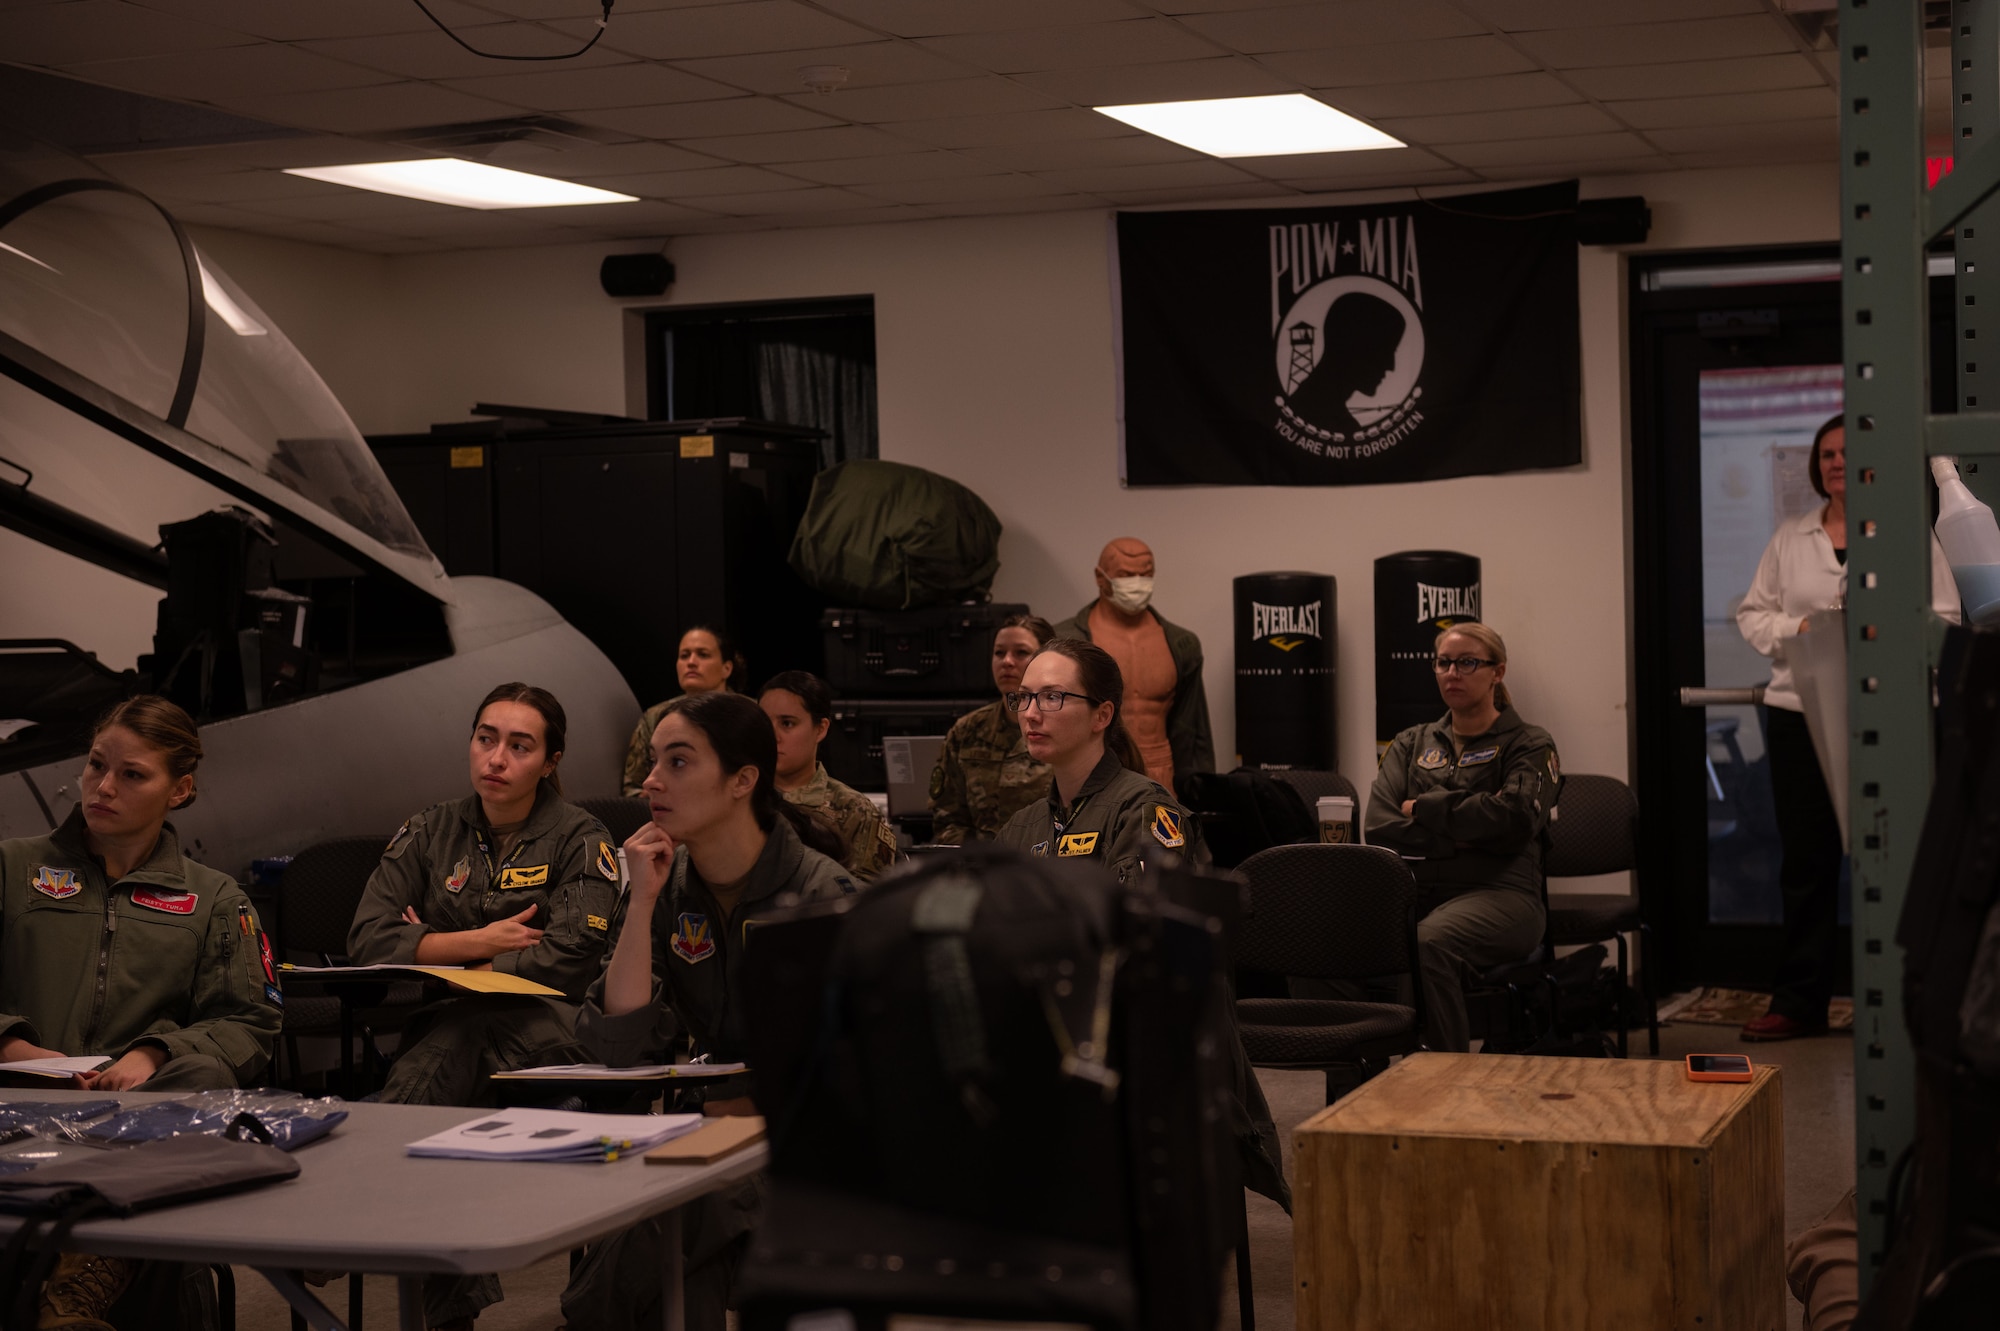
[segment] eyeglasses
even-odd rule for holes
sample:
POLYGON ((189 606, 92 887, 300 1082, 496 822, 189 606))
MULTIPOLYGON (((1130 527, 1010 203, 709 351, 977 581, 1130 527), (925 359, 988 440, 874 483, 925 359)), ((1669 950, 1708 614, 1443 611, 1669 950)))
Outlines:
POLYGON ((1500 662, 1494 660, 1470 656, 1455 657, 1438 657, 1433 662, 1434 672, 1441 675, 1454 672, 1467 675, 1485 667, 1497 666, 1500 662))
POLYGON ((1064 705, 1065 700, 1074 698, 1093 706, 1097 705, 1101 700, 1086 695, 1055 689, 1047 689, 1037 692, 1011 692, 1004 695, 1003 701, 1012 712, 1024 712, 1031 701, 1038 703, 1041 710, 1046 713, 1060 711, 1064 705))

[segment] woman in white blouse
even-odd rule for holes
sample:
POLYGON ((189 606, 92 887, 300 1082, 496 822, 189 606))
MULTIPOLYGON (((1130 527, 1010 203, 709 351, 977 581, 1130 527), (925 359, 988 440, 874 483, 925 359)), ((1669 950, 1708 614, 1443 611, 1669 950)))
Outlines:
MULTIPOLYGON (((1825 1030, 1836 962, 1838 878, 1843 853, 1836 814, 1802 714, 1802 704, 1785 657, 1786 642, 1807 630, 1809 615, 1843 602, 1847 559, 1846 484, 1843 416, 1836 415, 1819 428, 1809 458, 1809 479, 1826 504, 1780 526, 1764 552, 1754 580, 1735 615, 1742 635, 1759 652, 1774 659, 1766 693, 1766 738, 1776 817, 1782 846, 1780 881, 1784 915, 1784 942, 1770 1011, 1742 1028, 1743 1040, 1781 1040, 1825 1030)), ((1931 539, 1933 607, 1942 618, 1958 620, 1958 602, 1948 564, 1933 535, 1931 539)))

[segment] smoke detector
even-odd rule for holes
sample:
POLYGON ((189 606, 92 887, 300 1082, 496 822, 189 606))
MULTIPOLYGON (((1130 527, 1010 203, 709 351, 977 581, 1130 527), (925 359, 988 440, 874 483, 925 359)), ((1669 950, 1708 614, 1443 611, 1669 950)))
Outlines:
POLYGON ((818 95, 828 95, 842 87, 848 82, 851 71, 849 67, 834 65, 810 65, 799 68, 799 73, 806 89, 818 95))

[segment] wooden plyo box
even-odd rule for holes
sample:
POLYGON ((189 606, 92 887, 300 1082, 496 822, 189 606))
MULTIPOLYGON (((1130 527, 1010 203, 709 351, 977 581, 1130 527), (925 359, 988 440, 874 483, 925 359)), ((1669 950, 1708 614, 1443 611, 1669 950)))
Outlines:
POLYGON ((1784 1331, 1782 1102, 1777 1068, 1759 1065, 1750 1084, 1690 1083, 1683 1063, 1422 1053, 1413 1055, 1300 1126, 1295 1137, 1295 1261, 1299 1331, 1784 1331))

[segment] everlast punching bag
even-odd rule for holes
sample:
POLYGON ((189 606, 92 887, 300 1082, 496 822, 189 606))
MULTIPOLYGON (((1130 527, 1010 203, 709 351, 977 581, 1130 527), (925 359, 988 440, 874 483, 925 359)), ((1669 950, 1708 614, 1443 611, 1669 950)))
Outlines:
POLYGON ((1411 551, 1379 558, 1375 564, 1376 729, 1379 754, 1401 730, 1438 719, 1445 711, 1432 666, 1436 637, 1453 623, 1481 619, 1481 560, 1475 556, 1445 551, 1411 551))
POLYGON ((1336 770, 1337 764, 1335 703, 1336 585, 1332 576, 1299 572, 1274 572, 1241 576, 1233 579, 1235 622, 1235 714, 1238 751, 1244 765, 1336 770))

